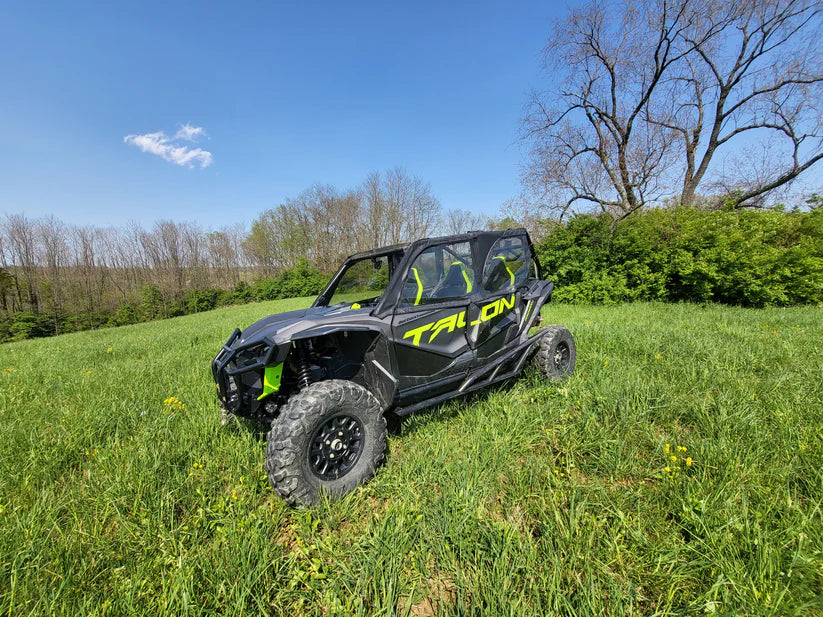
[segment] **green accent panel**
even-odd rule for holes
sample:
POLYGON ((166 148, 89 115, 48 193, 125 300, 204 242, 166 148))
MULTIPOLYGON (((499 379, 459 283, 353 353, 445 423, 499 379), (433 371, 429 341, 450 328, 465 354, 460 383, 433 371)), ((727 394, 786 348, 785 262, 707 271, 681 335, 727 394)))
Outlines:
POLYGON ((514 286, 515 280, 515 276, 508 266, 508 265, 504 257, 499 255, 494 257, 494 259, 499 259, 503 260, 504 265, 506 269, 510 276, 510 284, 514 286))
POLYGON ((466 283, 466 293, 472 293, 473 286, 464 263, 457 261, 451 265, 456 265, 460 267, 463 277, 466 283))
POLYGON ((422 297, 423 289, 423 285, 419 276, 417 269, 413 267, 411 270, 413 272, 417 285, 417 291, 416 298, 414 304, 415 306, 419 305, 420 301, 422 297))
POLYGON ((266 367, 264 371, 263 384, 263 393, 256 399, 259 401, 270 394, 278 391, 281 383, 283 363, 280 363, 276 365, 266 367))
MULTIPOLYGON (((523 324, 526 324, 530 314, 532 307, 532 301, 529 301, 527 306, 523 320, 523 324)), ((528 326, 526 329, 528 330, 528 326)))

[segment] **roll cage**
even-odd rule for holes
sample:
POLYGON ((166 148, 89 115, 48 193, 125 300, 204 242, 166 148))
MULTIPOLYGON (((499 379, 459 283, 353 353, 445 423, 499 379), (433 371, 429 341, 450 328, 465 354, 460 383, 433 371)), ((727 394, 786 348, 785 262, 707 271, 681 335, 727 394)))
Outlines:
POLYGON ((454 277, 463 277, 466 282, 466 292, 470 294, 480 292, 475 282, 483 279, 483 267, 494 244, 501 239, 513 237, 525 237, 533 266, 533 278, 542 279, 541 267, 532 243, 527 231, 523 227, 498 232, 476 231, 462 234, 421 239, 409 244, 398 244, 354 254, 348 257, 326 287, 312 304, 313 308, 327 306, 341 280, 354 264, 367 259, 387 258, 389 269, 389 282, 382 294, 378 297, 373 314, 378 317, 384 317, 390 313, 398 306, 404 286, 410 277, 422 287, 418 273, 411 267, 420 254, 433 247, 466 242, 471 248, 471 265, 455 254, 452 264, 455 269, 454 277))
POLYGON ((494 244, 503 238, 524 237, 529 249, 533 269, 532 276, 537 279, 542 278, 541 267, 529 235, 523 227, 509 230, 495 232, 479 231, 456 235, 422 239, 411 243, 404 249, 402 258, 391 276, 389 283, 372 313, 379 318, 385 317, 397 308, 407 279, 411 272, 411 267, 420 254, 430 248, 447 244, 468 243, 471 248, 471 266, 461 259, 460 264, 461 270, 472 269, 472 282, 466 293, 473 295, 483 293, 476 283, 483 279, 483 267, 494 244))

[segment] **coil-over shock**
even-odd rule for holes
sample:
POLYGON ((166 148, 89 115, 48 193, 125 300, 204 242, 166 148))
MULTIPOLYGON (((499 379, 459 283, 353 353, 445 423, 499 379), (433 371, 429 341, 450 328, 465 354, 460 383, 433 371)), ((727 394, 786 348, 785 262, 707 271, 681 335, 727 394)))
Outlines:
POLYGON ((294 343, 296 355, 295 353, 298 382, 301 389, 304 389, 311 384, 311 368, 309 363, 308 344, 307 342, 301 340, 294 343))

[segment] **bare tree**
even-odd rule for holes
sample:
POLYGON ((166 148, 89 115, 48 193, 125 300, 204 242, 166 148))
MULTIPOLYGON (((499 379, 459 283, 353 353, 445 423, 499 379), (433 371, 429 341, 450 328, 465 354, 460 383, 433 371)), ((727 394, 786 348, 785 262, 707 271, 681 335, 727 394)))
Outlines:
POLYGON ((240 279, 241 257, 241 247, 242 237, 246 235, 242 226, 223 227, 219 230, 206 233, 206 240, 209 266, 223 285, 234 286, 240 279))
POLYGON ((374 171, 367 176, 360 189, 364 206, 364 212, 363 216, 365 229, 367 233, 368 243, 375 247, 389 244, 387 234, 388 230, 386 225, 387 205, 382 184, 382 178, 380 172, 374 171))
POLYGON ((25 283, 25 299, 21 298, 21 304, 24 300, 35 312, 39 310, 39 299, 36 282, 37 270, 37 253, 38 247, 35 223, 22 214, 13 214, 7 216, 5 223, 5 234, 11 263, 17 266, 21 269, 25 283))
POLYGON ((733 200, 736 205, 758 205, 769 191, 789 183, 823 157, 823 124, 819 103, 823 73, 820 23, 821 3, 807 0, 749 0, 744 2, 709 3, 692 31, 683 34, 686 44, 694 47, 688 73, 675 73, 674 78, 689 85, 675 99, 689 112, 672 114, 662 123, 681 137, 686 166, 680 198, 682 203, 691 203, 717 152, 731 142, 738 149, 747 143, 746 137, 767 146, 768 155, 749 177, 722 173, 717 180, 728 190, 735 189, 733 200), (722 37, 706 36, 706 32, 720 32, 722 37))
POLYGON ((357 189, 342 192, 328 185, 316 185, 274 209, 263 212, 252 224, 251 231, 243 244, 243 250, 250 261, 270 274, 293 267, 299 259, 305 259, 313 266, 324 271, 334 269, 348 254, 378 246, 407 242, 429 234, 441 225, 441 205, 433 195, 429 184, 398 167, 383 174, 373 171, 357 189))
POLYGON ((441 211, 441 204, 433 195, 430 184, 418 177, 409 175, 406 171, 398 167, 390 170, 384 174, 374 172, 368 176, 361 190, 365 197, 365 218, 374 230, 372 246, 407 242, 429 234, 439 223, 441 211))
POLYGON ((242 247, 245 258, 265 274, 273 274, 277 270, 279 263, 278 249, 280 224, 281 220, 276 209, 271 209, 263 212, 253 221, 249 235, 243 240, 242 247))
POLYGON ((679 35, 692 25, 693 16, 688 1, 625 3, 615 12, 597 0, 572 11, 565 20, 557 24, 544 53, 545 69, 555 75, 566 73, 556 90, 545 93, 534 93, 524 122, 525 136, 531 143, 530 164, 523 175, 528 187, 540 197, 561 200, 554 207, 563 215, 581 203, 596 206, 618 220, 662 196, 666 188, 661 181, 672 161, 670 131, 646 121, 650 99, 669 68, 688 53, 677 45, 679 35))
POLYGON ((442 227, 442 232, 447 235, 464 233, 470 231, 479 230, 487 226, 487 217, 473 212, 461 209, 451 209, 444 212, 442 227))
POLYGON ((41 285, 47 309, 55 313, 62 312, 66 290, 64 285, 69 261, 68 229, 64 223, 53 216, 49 216, 39 221, 37 225, 39 233, 39 248, 41 253, 37 261, 44 267, 44 277, 41 285))
POLYGON ((101 267, 99 251, 100 234, 98 229, 90 226, 72 228, 73 261, 78 277, 79 296, 77 300, 78 305, 83 307, 90 312, 100 308, 103 304, 104 276, 105 269, 101 267))
POLYGON ((750 0, 746 2, 678 0, 628 0, 609 6, 593 0, 557 23, 544 53, 546 70, 563 77, 557 86, 532 96, 523 125, 523 137, 529 145, 528 161, 522 177, 531 196, 555 202, 548 206, 562 216, 585 203, 608 213, 616 221, 651 203, 676 194, 684 204, 693 202, 719 151, 746 133, 749 140, 762 140, 767 132, 784 137, 788 163, 773 164, 781 149, 773 151, 772 172, 757 182, 741 183, 737 201, 742 205, 797 177, 823 156, 818 108, 820 71, 819 0, 750 0))

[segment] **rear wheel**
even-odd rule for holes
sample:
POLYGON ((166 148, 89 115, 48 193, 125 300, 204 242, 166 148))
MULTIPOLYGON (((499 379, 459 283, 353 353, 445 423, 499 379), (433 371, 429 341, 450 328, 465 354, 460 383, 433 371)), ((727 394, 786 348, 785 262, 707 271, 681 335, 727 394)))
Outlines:
POLYGON ((553 380, 560 380, 572 375, 576 361, 576 348, 573 336, 567 327, 557 325, 545 327, 546 332, 541 339, 537 353, 535 357, 535 362, 541 373, 547 378, 553 380))
POLYGON ((385 460, 386 442, 386 421, 379 403, 372 393, 360 385, 345 380, 331 380, 312 384, 290 398, 281 409, 268 434, 265 465, 271 485, 289 505, 315 505, 323 492, 332 497, 341 497, 372 477, 376 469, 385 460))

